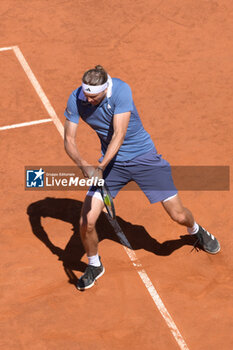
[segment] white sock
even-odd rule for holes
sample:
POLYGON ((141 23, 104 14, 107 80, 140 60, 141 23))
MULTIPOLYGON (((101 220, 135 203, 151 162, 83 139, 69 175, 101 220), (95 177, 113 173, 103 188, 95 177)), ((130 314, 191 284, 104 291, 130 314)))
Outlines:
POLYGON ((88 259, 88 264, 92 266, 99 267, 101 265, 98 253, 97 254, 93 256, 89 256, 88 259))
POLYGON ((193 227, 189 228, 191 227, 187 227, 187 229, 188 233, 192 235, 192 234, 196 234, 197 233, 199 229, 199 226, 195 221, 193 227))

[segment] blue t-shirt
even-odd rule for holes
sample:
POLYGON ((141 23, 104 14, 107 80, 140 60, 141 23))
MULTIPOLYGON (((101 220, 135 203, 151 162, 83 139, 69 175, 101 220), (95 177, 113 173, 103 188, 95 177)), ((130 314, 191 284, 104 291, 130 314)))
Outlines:
POLYGON ((81 87, 80 87, 73 91, 69 98, 66 109, 64 114, 67 119, 74 123, 78 123, 80 117, 95 130, 101 142, 101 150, 103 155, 104 155, 111 140, 113 132, 113 118, 114 114, 119 114, 127 112, 131 112, 130 120, 128 126, 125 138, 117 154, 114 159, 117 161, 125 161, 130 160, 149 151, 155 147, 150 136, 144 129, 133 100, 131 90, 128 84, 117 78, 112 78, 111 91, 108 90, 107 96, 104 99, 98 106, 93 106, 86 100, 81 87))

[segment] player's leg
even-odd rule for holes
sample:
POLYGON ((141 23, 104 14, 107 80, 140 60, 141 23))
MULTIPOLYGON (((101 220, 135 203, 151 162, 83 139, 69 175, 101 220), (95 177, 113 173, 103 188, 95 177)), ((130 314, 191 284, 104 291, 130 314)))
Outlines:
POLYGON ((184 207, 180 198, 178 194, 174 195, 176 196, 169 197, 161 202, 164 208, 169 215, 173 220, 179 224, 187 227, 188 233, 192 235, 197 238, 196 242, 207 252, 213 254, 217 254, 220 250, 220 245, 216 238, 201 226, 196 223, 190 210, 184 207))
MULTIPOLYGON (((80 222, 80 229, 81 237, 87 256, 93 256, 97 254, 98 238, 95 227, 96 222, 100 214, 104 207, 104 205, 100 191, 95 187, 91 187, 88 192, 82 208, 80 222)), ((114 198, 123 186, 129 181, 130 177, 128 173, 121 164, 115 162, 114 164, 111 164, 105 169, 104 174, 105 183, 106 183, 113 198, 114 198)))
POLYGON ((175 221, 181 225, 183 225, 191 229, 194 225, 195 222, 192 214, 190 210, 184 207, 178 194, 177 192, 177 194, 164 200, 161 202, 164 208, 171 218, 171 219, 175 221))
POLYGON ((96 222, 104 207, 104 205, 99 192, 93 193, 88 192, 83 205, 81 213, 80 222, 80 233, 82 242, 88 258, 88 265, 83 275, 77 282, 77 288, 80 290, 84 290, 92 287, 97 279, 103 275, 105 270, 100 260, 98 253, 98 237, 95 226, 96 222))
MULTIPOLYGON (((99 258, 98 253, 98 237, 95 226, 97 220, 104 206, 100 192, 94 187, 89 190, 83 205, 80 221, 80 231, 81 237, 88 259, 88 266, 83 276, 79 279, 77 287, 82 290, 89 288, 93 286, 96 279, 103 275, 104 271, 104 268, 99 258)), ((118 163, 114 163, 109 165, 104 172, 104 178, 107 185, 113 198, 114 198, 120 190, 130 179, 130 174, 126 171, 122 165, 118 163)))
POLYGON ((176 188, 173 182, 170 164, 157 153, 155 149, 152 149, 151 151, 130 161, 128 165, 131 169, 133 179, 140 187, 147 197, 151 204, 161 201, 165 209, 172 219, 178 223, 187 227, 189 233, 193 235, 204 250, 215 255, 220 250, 220 246, 216 238, 206 230, 196 223, 190 210, 184 207, 180 199, 176 188))
POLYGON ((93 256, 97 254, 98 248, 98 236, 95 227, 96 222, 100 214, 104 207, 103 201, 99 198, 95 196, 90 196, 89 193, 86 197, 82 208, 80 220, 80 232, 83 245, 88 257, 89 256, 93 256))

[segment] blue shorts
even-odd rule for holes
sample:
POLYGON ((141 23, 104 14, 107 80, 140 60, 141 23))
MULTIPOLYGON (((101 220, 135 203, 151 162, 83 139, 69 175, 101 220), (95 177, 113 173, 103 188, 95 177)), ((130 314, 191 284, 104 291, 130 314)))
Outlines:
MULTIPOLYGON (((170 165, 167 161, 163 159, 161 155, 157 153, 156 149, 152 149, 152 150, 131 160, 122 162, 113 161, 109 163, 104 172, 103 176, 113 198, 115 198, 118 192, 127 184, 132 181, 135 181, 136 183, 145 194, 150 202, 150 203, 154 203, 162 201, 177 194, 177 190, 173 182, 170 165)), ((88 193, 89 195, 93 195, 96 191, 96 187, 91 187, 88 193)), ((135 185, 135 191, 137 188, 135 185)))

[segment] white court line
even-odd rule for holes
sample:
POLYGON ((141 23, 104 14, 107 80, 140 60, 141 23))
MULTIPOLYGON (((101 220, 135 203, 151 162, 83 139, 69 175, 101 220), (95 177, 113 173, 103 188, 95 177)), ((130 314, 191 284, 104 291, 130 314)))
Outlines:
POLYGON ((0 52, 3 51, 11 50, 14 48, 12 47, 2 47, 4 48, 0 48, 0 52))
POLYGON ((143 267, 140 261, 137 257, 136 254, 122 230, 120 226, 116 220, 115 221, 111 220, 109 216, 106 214, 107 217, 125 250, 134 267, 136 268, 137 272, 157 307, 157 308, 164 319, 167 325, 174 337, 179 346, 183 350, 189 350, 187 345, 171 316, 165 306, 154 286, 143 267))
POLYGON ((41 100, 49 115, 52 119, 54 123, 62 137, 63 137, 64 130, 61 122, 52 106, 36 78, 27 62, 18 46, 13 46, 13 50, 27 76, 37 93, 41 100))
POLYGON ((48 119, 44 119, 28 122, 21 123, 9 125, 7 126, 0 127, 0 130, 7 130, 9 129, 22 127, 27 126, 38 124, 50 122, 54 121, 50 118, 48 119))
MULTIPOLYGON (((132 248, 126 237, 120 227, 116 221, 112 224, 117 235, 134 267, 135 267, 142 281, 150 295, 160 313, 164 319, 167 325, 175 339, 181 350, 189 350, 187 345, 184 340, 176 325, 171 316, 167 310, 155 288, 143 267, 132 248)), ((64 128, 51 105, 28 64, 20 50, 17 46, 14 46, 13 49, 22 66, 28 77, 35 89, 57 128, 60 134, 64 139, 64 128)))

